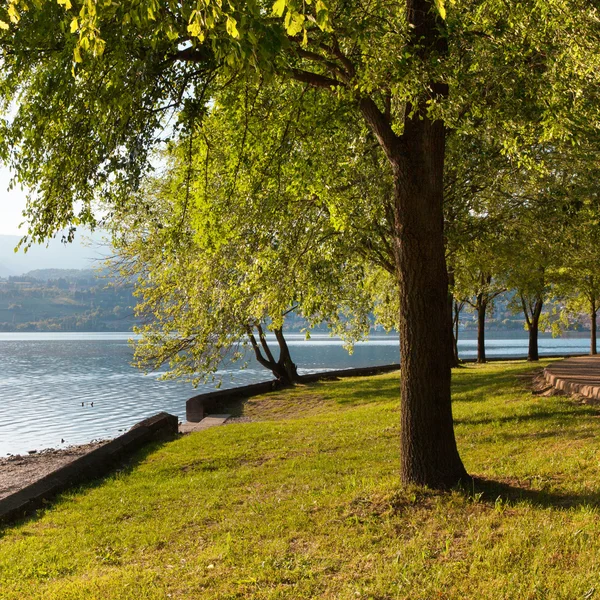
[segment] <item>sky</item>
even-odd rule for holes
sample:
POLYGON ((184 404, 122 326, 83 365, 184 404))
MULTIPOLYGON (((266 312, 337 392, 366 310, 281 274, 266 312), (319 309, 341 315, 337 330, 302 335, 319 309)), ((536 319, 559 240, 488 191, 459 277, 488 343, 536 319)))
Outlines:
POLYGON ((0 167, 0 235, 21 235, 26 232, 18 228, 20 223, 23 221, 22 212, 25 207, 25 192, 17 189, 7 191, 10 179, 10 172, 5 167, 0 167))
POLYGON ((94 268, 107 252, 96 246, 101 236, 94 234, 94 242, 90 243, 89 234, 78 231, 74 244, 61 244, 60 239, 51 240, 47 245, 33 246, 26 254, 21 250, 15 254, 14 249, 20 238, 26 234, 27 229, 26 225, 18 229, 24 219, 22 213, 25 207, 26 199, 26 192, 19 189, 7 190, 10 179, 10 173, 7 168, 0 167, 0 278, 10 275, 19 275, 35 269, 52 268, 94 268))

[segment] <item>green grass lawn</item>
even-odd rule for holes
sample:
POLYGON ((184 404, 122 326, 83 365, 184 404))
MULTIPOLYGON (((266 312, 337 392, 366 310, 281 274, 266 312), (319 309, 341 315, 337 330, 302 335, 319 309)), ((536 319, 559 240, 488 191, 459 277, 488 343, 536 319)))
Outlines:
POLYGON ((530 364, 509 362, 467 367, 454 372, 454 410, 459 448, 468 471, 481 479, 469 493, 457 491, 443 493, 401 486, 398 477, 398 374, 314 384, 250 400, 244 411, 261 422, 226 425, 145 450, 128 468, 91 486, 65 494, 34 518, 3 531, 0 538, 0 599, 88 599, 307 599, 555 599, 600 598, 600 410, 565 397, 535 397, 526 387, 530 364))

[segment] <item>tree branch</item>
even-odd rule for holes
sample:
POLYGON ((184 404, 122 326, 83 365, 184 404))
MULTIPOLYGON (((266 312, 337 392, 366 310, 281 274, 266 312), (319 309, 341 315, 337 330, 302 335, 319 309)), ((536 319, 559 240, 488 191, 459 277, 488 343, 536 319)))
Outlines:
POLYGON ((261 344, 269 361, 274 364, 276 362, 268 344, 264 332, 259 322, 256 326, 258 331, 261 344))
POLYGON ((256 360, 264 367, 270 370, 273 368, 273 364, 266 360, 262 355, 260 349, 258 345, 255 337, 250 326, 247 326, 246 329, 247 334, 250 341, 255 354, 256 360))
POLYGON ((213 53, 205 46, 193 47, 193 46, 178 51, 169 58, 173 61, 178 61, 196 63, 208 63, 214 59, 213 53))
POLYGON ((300 82, 306 83, 314 87, 319 87, 329 89, 333 87, 339 87, 345 85, 337 79, 322 75, 299 69, 292 68, 290 72, 293 79, 300 82))
POLYGON ((300 57, 323 65, 338 77, 345 83, 348 83, 350 79, 350 75, 337 64, 329 60, 320 54, 301 48, 296 48, 296 52, 300 57))
POLYGON ((359 107, 362 114, 392 164, 396 162, 396 155, 400 139, 394 132, 391 127, 390 123, 383 112, 378 108, 374 100, 369 97, 359 99, 359 107))

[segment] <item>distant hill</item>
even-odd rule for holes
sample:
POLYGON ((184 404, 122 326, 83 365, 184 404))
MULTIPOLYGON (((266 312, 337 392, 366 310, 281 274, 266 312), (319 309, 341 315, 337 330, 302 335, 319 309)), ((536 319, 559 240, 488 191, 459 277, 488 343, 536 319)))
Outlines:
POLYGON ((24 275, 11 276, 6 280, 0 281, 0 331, 130 331, 136 323, 134 308, 136 301, 132 294, 133 290, 132 285, 117 284, 109 285, 111 280, 97 277, 97 273, 92 270, 54 269, 40 269, 31 271, 24 275))
POLYGON ((4 264, 0 263, 0 278, 5 278, 16 274, 14 271, 6 267, 4 264))
MULTIPOLYGON (((23 274, 23 277, 30 279, 34 279, 45 282, 52 280, 65 279, 70 282, 97 280, 100 274, 94 269, 36 269, 23 274)), ((101 280, 98 284, 102 284, 101 280)))

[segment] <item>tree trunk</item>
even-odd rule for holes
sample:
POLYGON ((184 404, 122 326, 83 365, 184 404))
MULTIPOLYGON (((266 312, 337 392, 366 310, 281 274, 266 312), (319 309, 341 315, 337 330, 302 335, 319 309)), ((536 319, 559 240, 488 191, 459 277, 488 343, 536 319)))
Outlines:
POLYGON ((539 361, 538 342, 538 324, 533 322, 529 327, 528 336, 529 334, 528 356, 527 361, 539 361))
POLYGON ((251 326, 247 326, 246 330, 255 354, 257 362, 267 369, 270 370, 279 382, 284 385, 292 385, 300 380, 296 366, 292 360, 288 345, 281 329, 275 329, 274 331, 279 347, 279 357, 276 362, 270 349, 265 335, 260 324, 252 325, 258 330, 259 336, 259 341, 257 341, 253 333, 251 326))
POLYGON ((477 363, 486 363, 485 338, 485 321, 487 306, 487 302, 482 297, 482 295, 478 295, 476 307, 478 320, 477 345, 477 363))
POLYGON ((448 298, 449 323, 452 331, 452 342, 450 360, 451 367, 458 367, 460 363, 458 352, 458 327, 457 320, 455 317, 455 301, 451 291, 454 286, 454 269, 449 267, 448 270, 448 283, 449 287, 448 298))
POLYGON ((543 305, 543 301, 538 298, 534 307, 531 317, 528 322, 529 336, 528 361, 538 361, 539 359, 538 343, 539 325, 539 321, 543 305))
POLYGON ((458 348, 459 327, 460 321, 460 315, 461 307, 459 303, 453 300, 453 340, 454 358, 455 366, 460 366, 460 360, 458 348))
POLYGON ((400 317, 399 321, 401 368, 401 477, 404 483, 415 483, 432 487, 449 487, 467 479, 467 475, 458 453, 453 428, 450 385, 451 375, 452 335, 448 306, 448 278, 446 270, 443 236, 443 169, 445 146, 445 130, 440 122, 432 122, 424 116, 406 120, 403 140, 405 147, 394 162, 394 250, 400 290, 400 317))
POLYGON ((296 383, 300 380, 297 370, 297 365, 291 360, 291 354, 283 333, 281 329, 275 329, 274 331, 279 347, 279 357, 277 362, 277 366, 280 380, 284 381, 291 384, 296 383))
POLYGON ((590 355, 597 355, 597 308, 595 302, 592 302, 592 309, 590 314, 591 322, 590 350, 590 355))

